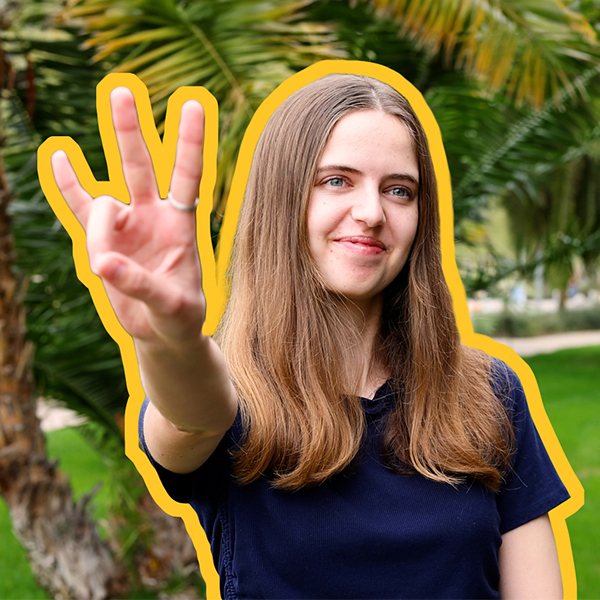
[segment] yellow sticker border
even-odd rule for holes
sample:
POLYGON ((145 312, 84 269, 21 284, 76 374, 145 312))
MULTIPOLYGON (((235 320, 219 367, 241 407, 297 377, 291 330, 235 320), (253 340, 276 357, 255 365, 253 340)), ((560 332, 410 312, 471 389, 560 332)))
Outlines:
POLYGON ((203 87, 182 87, 172 94, 168 103, 164 138, 161 142, 155 127, 147 88, 134 74, 108 74, 97 86, 97 107, 99 128, 106 156, 110 181, 101 183, 95 180, 79 147, 70 137, 50 137, 38 149, 38 171, 41 187, 52 208, 73 240, 73 255, 78 277, 88 288, 104 326, 120 347, 130 399, 125 412, 125 451, 144 479, 152 496, 165 512, 182 518, 195 545, 209 598, 220 598, 218 575, 214 567, 209 543, 192 506, 176 503, 167 495, 154 469, 139 447, 137 426, 140 409, 144 398, 132 339, 122 328, 113 312, 101 282, 90 270, 84 231, 66 204, 54 181, 50 163, 50 156, 59 149, 66 152, 83 187, 94 197, 107 194, 127 202, 129 197, 125 183, 111 117, 109 95, 111 90, 120 86, 128 87, 134 94, 143 135, 154 164, 161 197, 166 197, 174 160, 179 117, 182 103, 193 98, 204 106, 206 124, 203 177, 200 187, 200 203, 197 213, 197 238, 203 272, 203 283, 208 309, 204 333, 212 334, 225 306, 224 278, 245 187, 256 143, 270 115, 291 94, 312 81, 331 73, 352 73, 376 78, 394 87, 408 100, 424 127, 429 143, 439 189, 443 270, 452 295, 458 325, 463 343, 478 348, 506 362, 518 375, 523 385, 532 416, 553 463, 572 498, 549 513, 557 544, 565 598, 576 598, 577 592, 575 570, 566 520, 584 504, 584 490, 567 460, 544 409, 535 377, 528 364, 509 348, 485 336, 474 333, 469 314, 465 292, 455 260, 451 182, 440 130, 432 113, 419 91, 397 72, 378 64, 356 61, 333 60, 317 63, 290 77, 274 90, 256 111, 243 138, 222 226, 216 261, 212 250, 209 219, 213 201, 218 143, 218 108, 216 99, 203 87))

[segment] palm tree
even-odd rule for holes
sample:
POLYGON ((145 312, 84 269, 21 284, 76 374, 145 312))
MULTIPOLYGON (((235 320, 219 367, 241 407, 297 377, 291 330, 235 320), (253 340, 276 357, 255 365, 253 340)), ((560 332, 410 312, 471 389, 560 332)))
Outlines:
MULTIPOLYGON (((168 95, 181 85, 204 85, 216 96, 225 119, 222 123, 214 222, 217 230, 222 215, 241 137, 255 108, 274 87, 300 67, 323 58, 351 58, 376 61, 399 71, 425 93, 444 129, 462 125, 467 120, 476 125, 494 125, 503 132, 507 122, 520 116, 514 105, 512 111, 490 110, 490 103, 511 106, 507 98, 515 98, 517 105, 541 106, 546 99, 562 97, 565 88, 573 95, 573 83, 584 68, 598 64, 598 50, 592 43, 596 35, 583 15, 566 9, 558 0, 521 2, 477 0, 458 2, 451 0, 367 0, 352 2, 336 0, 266 3, 255 0, 222 0, 218 2, 179 4, 175 0, 120 2, 113 0, 82 0, 66 13, 92 35, 88 46, 95 49, 95 61, 120 53, 115 70, 135 73, 148 85, 159 128, 162 122, 168 95), (450 87, 454 101, 460 93, 461 108, 439 90, 450 87)), ((460 172, 461 162, 451 160, 452 173, 460 172)), ((450 153, 450 158, 471 154, 463 145, 464 153, 450 153)))
MULTIPOLYGON (((2 492, 10 508, 15 530, 28 551, 33 570, 40 584, 57 598, 101 598, 127 596, 132 586, 158 590, 169 580, 196 565, 195 551, 180 521, 167 516, 154 504, 132 464, 123 460, 123 436, 117 417, 128 398, 116 344, 107 337, 86 293, 65 258, 70 256, 70 243, 42 195, 37 182, 35 151, 41 140, 61 127, 70 132, 83 132, 95 129, 94 87, 101 74, 90 70, 78 48, 78 38, 55 31, 37 32, 31 44, 12 27, 2 45, 5 56, 28 57, 26 63, 42 71, 33 95, 32 79, 17 66, 11 70, 14 85, 5 90, 2 107, 3 136, 10 144, 2 149, 15 195, 11 203, 12 231, 17 240, 16 272, 22 281, 29 280, 28 292, 14 293, 18 288, 10 275, 11 261, 2 262, 2 281, 7 293, 0 320, 9 324, 0 331, 6 374, 12 361, 19 366, 12 369, 23 377, 23 391, 2 406, 2 492), (67 403, 92 419, 85 434, 99 445, 114 474, 108 541, 102 541, 87 511, 90 495, 75 503, 67 480, 46 456, 44 441, 35 413, 35 397, 40 391, 67 403), (29 309, 28 340, 25 344, 23 300, 29 309), (31 384, 32 347, 38 348, 33 365, 37 393, 31 384), (79 111, 74 111, 68 96, 75 88, 79 111), (32 115, 25 109, 34 105, 27 98, 37 100, 38 110, 32 115), (73 67, 64 72, 64 63, 73 67)), ((4 212, 9 198, 8 183, 3 177, 2 236, 5 257, 11 256, 9 221, 4 212)), ((97 169, 102 171, 100 144, 91 133, 85 139, 91 142, 86 147, 97 169)), ((7 394, 16 384, 7 376, 2 382, 7 394)))
POLYGON ((4 167, 4 162, 0 156, 0 280, 0 411, 0 490, 8 505, 15 533, 29 553, 33 570, 40 583, 57 597, 102 599, 118 593, 121 580, 120 568, 106 545, 101 540, 85 509, 90 497, 75 502, 68 482, 47 457, 44 440, 36 414, 36 398, 32 380, 31 363, 33 356, 33 344, 25 339, 25 310, 23 305, 24 281, 16 278, 13 272, 13 246, 8 213, 11 191, 4 167))
POLYGON ((486 136, 481 136, 471 127, 447 138, 450 147, 463 148, 465 138, 472 151, 458 153, 469 158, 454 168, 454 193, 458 200, 454 215, 458 217, 457 239, 464 238, 464 230, 473 221, 480 221, 481 211, 491 198, 500 198, 509 218, 516 257, 521 257, 520 261, 507 261, 495 256, 495 273, 486 273, 486 266, 465 284, 472 290, 488 288, 515 271, 529 277, 537 266, 544 264, 549 281, 564 292, 573 271, 573 257, 579 256, 591 271, 597 266, 600 201, 596 169, 599 138, 597 97, 600 92, 600 66, 596 65, 587 69, 576 78, 574 89, 585 89, 585 94, 573 94, 566 88, 537 110, 510 107, 496 104, 499 116, 511 111, 510 126, 499 127, 497 122, 488 119, 486 136))
POLYGON ((537 255, 543 256, 546 280, 561 291, 560 308, 564 308, 568 284, 574 273, 574 261, 578 256, 591 273, 597 267, 600 254, 600 160, 598 130, 584 121, 580 130, 571 131, 571 145, 566 147, 560 162, 552 163, 541 161, 536 165, 536 186, 516 182, 502 195, 510 218, 515 246, 518 252, 530 260, 537 255))
POLYGON ((502 91, 516 102, 539 106, 549 97, 571 82, 584 63, 595 62, 595 54, 591 46, 596 40, 596 33, 584 15, 568 8, 559 0, 548 0, 542 3, 532 0, 436 0, 428 2, 417 0, 361 0, 373 7, 378 15, 392 19, 400 29, 400 35, 413 40, 417 47, 425 49, 430 57, 443 56, 446 64, 464 71, 493 91, 502 91))

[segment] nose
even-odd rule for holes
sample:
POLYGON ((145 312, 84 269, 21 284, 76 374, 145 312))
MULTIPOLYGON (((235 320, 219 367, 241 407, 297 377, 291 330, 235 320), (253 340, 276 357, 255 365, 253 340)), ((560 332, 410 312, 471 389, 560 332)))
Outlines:
POLYGON ((382 203, 379 187, 374 185, 369 186, 365 186, 361 189, 357 191, 355 201, 353 205, 351 214, 353 219, 358 222, 362 222, 370 228, 375 228, 384 224, 386 220, 385 214, 382 203))

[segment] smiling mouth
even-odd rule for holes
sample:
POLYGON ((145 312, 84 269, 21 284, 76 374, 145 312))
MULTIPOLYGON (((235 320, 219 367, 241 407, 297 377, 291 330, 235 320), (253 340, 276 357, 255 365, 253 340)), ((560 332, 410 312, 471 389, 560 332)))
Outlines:
POLYGON ((371 255, 378 255, 386 251, 386 246, 380 241, 374 238, 363 236, 351 236, 338 239, 336 242, 353 251, 356 251, 362 254, 371 255))
POLYGON ((336 241, 343 242, 347 242, 353 244, 361 245, 378 248, 382 250, 386 249, 385 245, 380 241, 374 238, 366 236, 353 236, 341 238, 336 241))

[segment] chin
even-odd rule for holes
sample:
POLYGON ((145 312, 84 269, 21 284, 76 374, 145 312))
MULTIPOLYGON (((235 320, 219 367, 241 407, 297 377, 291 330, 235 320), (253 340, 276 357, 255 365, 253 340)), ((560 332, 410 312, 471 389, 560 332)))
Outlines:
POLYGON ((373 289, 371 288, 367 289, 345 286, 338 286, 330 288, 333 293, 358 305, 367 306, 369 303, 379 301, 383 291, 378 288, 373 289))

